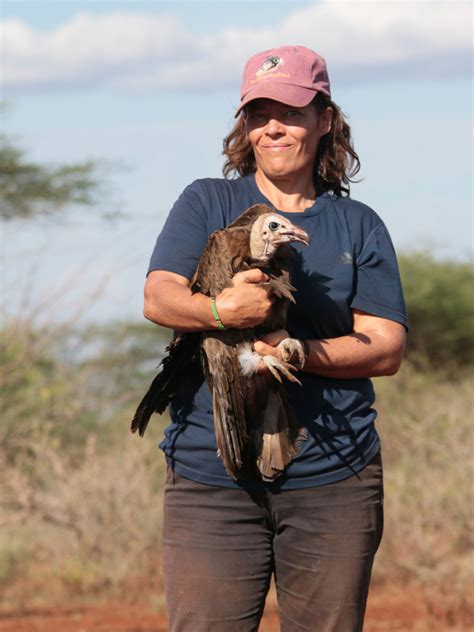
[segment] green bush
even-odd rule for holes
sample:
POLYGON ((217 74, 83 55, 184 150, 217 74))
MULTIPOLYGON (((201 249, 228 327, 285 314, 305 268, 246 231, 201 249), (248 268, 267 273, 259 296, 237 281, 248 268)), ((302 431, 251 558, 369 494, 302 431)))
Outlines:
POLYGON ((474 363, 474 303, 473 272, 471 262, 439 261, 426 252, 400 255, 399 263, 408 311, 410 326, 407 351, 412 361, 419 366, 424 365, 428 368, 449 370, 474 363))

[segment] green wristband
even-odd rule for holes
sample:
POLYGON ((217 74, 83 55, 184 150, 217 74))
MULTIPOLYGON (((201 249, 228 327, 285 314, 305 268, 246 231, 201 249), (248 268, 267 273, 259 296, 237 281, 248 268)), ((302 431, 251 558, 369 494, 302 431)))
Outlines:
POLYGON ((213 313, 215 319, 219 329, 223 330, 227 328, 225 326, 222 322, 218 313, 215 302, 216 298, 211 298, 211 306, 213 313))

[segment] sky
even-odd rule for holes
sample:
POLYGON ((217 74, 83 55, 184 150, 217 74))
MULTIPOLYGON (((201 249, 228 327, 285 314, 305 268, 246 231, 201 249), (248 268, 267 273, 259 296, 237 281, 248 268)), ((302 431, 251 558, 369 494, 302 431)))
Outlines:
POLYGON ((398 252, 426 248, 439 258, 465 260, 472 255, 472 32, 472 3, 453 0, 338 0, 267 2, 135 1, 98 0, 92 1, 3 0, 1 8, 2 34, 1 52, 2 100, 7 103, 1 127, 32 160, 51 165, 70 164, 90 159, 100 161, 105 193, 99 208, 77 208, 54 218, 4 224, 2 240, 2 292, 6 313, 32 309, 43 319, 142 319, 143 284, 153 245, 171 205, 186 185, 199 177, 222 177, 222 140, 233 124, 233 114, 238 104, 241 72, 246 59, 255 52, 286 44, 300 44, 315 49, 327 59, 333 98, 347 114, 363 169, 350 194, 375 209, 387 224, 398 252), (120 217, 106 222, 101 216, 121 211, 120 217))

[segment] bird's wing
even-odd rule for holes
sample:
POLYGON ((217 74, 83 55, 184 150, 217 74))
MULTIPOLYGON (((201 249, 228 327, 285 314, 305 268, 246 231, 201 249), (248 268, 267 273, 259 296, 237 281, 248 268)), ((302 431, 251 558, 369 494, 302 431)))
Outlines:
POLYGON ((261 214, 272 212, 272 208, 264 204, 256 204, 250 207, 235 219, 232 223, 228 225, 227 229, 230 229, 244 227, 250 227, 261 214))
MULTIPOLYGON (((162 413, 166 408, 175 394, 181 380, 186 377, 191 367, 198 358, 201 338, 201 333, 195 332, 177 334, 166 350, 167 354, 161 362, 161 370, 153 381, 138 407, 131 423, 131 432, 137 432, 143 436, 151 416, 154 412, 162 413)), ((193 292, 201 292, 209 296, 215 296, 229 283, 236 270, 236 258, 244 251, 249 239, 247 229, 239 226, 231 231, 225 229, 214 232, 209 237, 195 273, 190 284, 193 292)))
MULTIPOLYGON (((203 368, 206 379, 212 393, 215 430, 218 452, 228 473, 235 478, 242 464, 243 449, 247 439, 246 420, 244 406, 248 379, 242 373, 238 358, 239 344, 246 340, 253 340, 253 330, 224 330, 202 332, 203 368)), ((249 229, 243 225, 214 232, 209 239, 192 283, 193 291, 198 291, 209 296, 215 296, 231 283, 232 276, 239 271, 242 261, 248 258, 249 242, 249 229)))
POLYGON ((209 296, 217 296, 225 287, 229 285, 234 274, 240 270, 242 262, 248 258, 249 252, 249 241, 250 231, 248 227, 236 226, 236 227, 219 230, 210 235, 204 251, 191 282, 191 288, 193 292, 199 292, 209 296))
POLYGON ((195 292, 200 292, 210 296, 221 292, 229 283, 233 275, 241 269, 243 263, 250 259, 250 231, 257 217, 272 210, 271 208, 263 204, 257 204, 250 207, 225 228, 213 232, 209 237, 195 273, 191 281, 191 289, 195 292))
POLYGON ((220 332, 208 332, 203 335, 202 345, 204 352, 204 371, 212 393, 215 431, 218 453, 228 473, 235 479, 238 475, 243 462, 244 448, 248 440, 248 435, 245 405, 249 383, 249 379, 243 375, 238 358, 239 345, 248 338, 248 330, 232 330, 220 332))
POLYGON ((184 334, 177 334, 166 349, 167 353, 161 363, 161 370, 152 382, 148 390, 139 405, 131 422, 131 432, 139 431, 140 436, 144 435, 151 416, 154 412, 161 413, 165 410, 172 398, 176 393, 180 383, 190 366, 197 360, 199 351, 200 333, 188 333, 184 334))

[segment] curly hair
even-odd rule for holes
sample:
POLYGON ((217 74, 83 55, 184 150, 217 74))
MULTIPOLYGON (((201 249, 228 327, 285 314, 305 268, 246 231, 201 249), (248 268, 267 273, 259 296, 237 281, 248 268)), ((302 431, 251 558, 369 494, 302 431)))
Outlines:
MULTIPOLYGON (((349 184, 360 169, 360 163, 359 158, 353 147, 350 128, 341 109, 328 97, 322 93, 318 93, 311 103, 319 114, 328 107, 332 107, 332 121, 331 130, 320 140, 314 166, 314 183, 317 196, 326 191, 330 191, 339 196, 349 195, 350 188, 349 184)), ((256 162, 253 150, 247 135, 244 109, 232 130, 225 138, 223 142, 223 154, 227 157, 222 170, 225 178, 248 175, 256 171, 256 162)))

